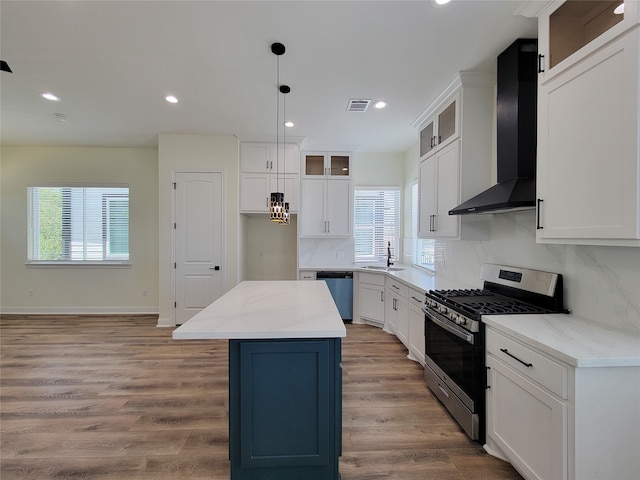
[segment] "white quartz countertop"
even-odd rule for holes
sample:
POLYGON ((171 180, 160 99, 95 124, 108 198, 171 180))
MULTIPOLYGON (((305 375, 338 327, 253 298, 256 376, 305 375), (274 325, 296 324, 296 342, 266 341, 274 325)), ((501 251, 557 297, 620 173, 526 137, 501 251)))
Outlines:
POLYGON ((325 282, 293 281, 245 281, 237 285, 175 330, 173 334, 173 339, 270 339, 293 338, 337 338, 346 336, 346 328, 325 282))
POLYGON ((629 333, 607 328, 576 316, 564 314, 549 314, 545 315, 488 315, 482 317, 483 322, 499 331, 516 338, 574 367, 611 367, 640 366, 640 336, 629 333))

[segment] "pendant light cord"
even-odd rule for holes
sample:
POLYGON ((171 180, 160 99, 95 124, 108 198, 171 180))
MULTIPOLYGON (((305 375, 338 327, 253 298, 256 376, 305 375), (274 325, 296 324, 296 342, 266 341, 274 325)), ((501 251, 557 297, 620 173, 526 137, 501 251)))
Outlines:
POLYGON ((277 86, 276 90, 277 94, 277 105, 276 112, 277 110, 276 133, 276 189, 279 193, 279 159, 280 155, 279 136, 280 114, 280 71, 279 60, 280 56, 277 54, 277 86))

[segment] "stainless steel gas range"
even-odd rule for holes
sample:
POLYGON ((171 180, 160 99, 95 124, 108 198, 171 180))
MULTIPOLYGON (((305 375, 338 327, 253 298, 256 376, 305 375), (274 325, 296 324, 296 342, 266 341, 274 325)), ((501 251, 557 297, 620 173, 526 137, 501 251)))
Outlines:
POLYGON ((483 289, 447 290, 431 290, 427 292, 424 310, 425 316, 425 349, 426 355, 425 380, 427 385, 444 405, 464 430, 473 439, 484 443, 485 427, 485 396, 486 382, 484 325, 481 321, 482 315, 559 313, 564 312, 562 275, 530 269, 490 264, 484 264, 481 271, 481 278, 484 282, 483 289))

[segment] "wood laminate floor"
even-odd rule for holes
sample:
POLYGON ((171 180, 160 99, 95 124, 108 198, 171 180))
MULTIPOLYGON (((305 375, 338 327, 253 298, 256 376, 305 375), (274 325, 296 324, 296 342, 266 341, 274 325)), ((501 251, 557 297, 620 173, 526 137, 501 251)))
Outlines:
MULTIPOLYGON (((172 341, 170 329, 156 327, 156 317, 54 316, 3 316, 0 324, 0 416, 1 454, 0 475, 1 480, 87 479, 108 480, 228 479, 228 341, 172 341)), ((406 350, 395 337, 368 325, 348 325, 343 347, 343 454, 339 462, 343 480, 414 479, 452 480, 481 479, 503 480, 522 479, 510 465, 485 454, 480 444, 470 441, 423 384, 421 367, 406 358, 406 350)))

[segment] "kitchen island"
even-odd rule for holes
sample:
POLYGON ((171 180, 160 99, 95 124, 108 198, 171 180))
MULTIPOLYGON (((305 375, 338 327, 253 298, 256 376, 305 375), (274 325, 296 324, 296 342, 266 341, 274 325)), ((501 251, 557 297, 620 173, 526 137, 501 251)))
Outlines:
POLYGON ((342 404, 341 338, 346 336, 346 329, 325 282, 285 281, 247 281, 239 284, 173 332, 173 339, 229 339, 229 443, 232 480, 292 480, 297 479, 320 480, 339 479, 338 462, 341 452, 342 404))

